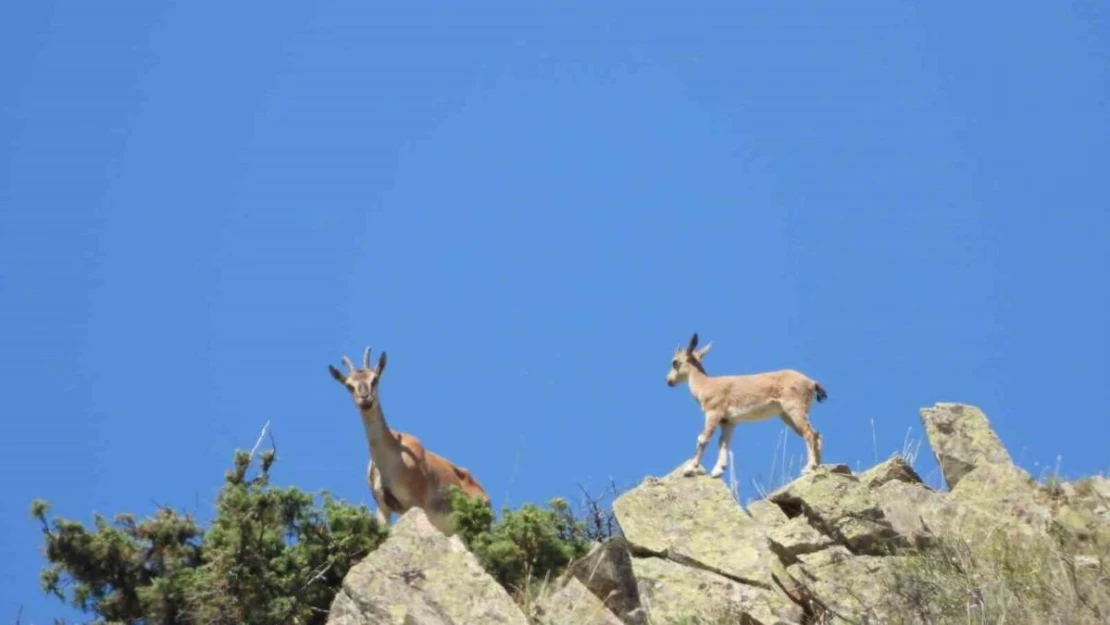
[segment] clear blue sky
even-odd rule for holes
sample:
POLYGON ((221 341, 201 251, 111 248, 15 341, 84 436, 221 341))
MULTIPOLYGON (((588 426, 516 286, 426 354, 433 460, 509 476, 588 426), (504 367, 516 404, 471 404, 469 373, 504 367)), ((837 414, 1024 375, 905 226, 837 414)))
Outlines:
MULTIPOLYGON (((1110 145, 1110 18, 1101 2, 782 4, 556 7, 551 3, 385 9, 360 4, 142 2, 7 2, 0 11, 0 345, 5 423, 0 439, 0 621, 40 622, 70 612, 37 591, 41 538, 27 511, 33 497, 48 498, 57 514, 87 520, 93 511, 150 513, 159 502, 207 514, 234 449, 251 447, 264 421, 272 421, 280 455, 275 480, 368 503, 365 443, 355 408, 325 367, 369 344, 391 356, 381 393, 391 423, 475 472, 499 505, 577 495, 577 483, 599 489, 612 477, 622 487, 669 471, 690 455, 702 419, 687 391, 663 384, 671 350, 696 330, 715 347, 706 364, 712 374, 795 367, 823 382, 830 396, 812 415, 825 440, 825 460, 864 467, 922 436, 917 409, 940 400, 983 406, 1017 459, 1034 474, 1057 461, 1072 476, 1107 469, 1108 176, 1110 145)), ((743 425, 733 443, 744 498, 769 474, 782 424, 743 425)), ((802 462, 802 442, 790 434, 786 455, 802 462)), ((923 447, 921 471, 936 467, 923 447)))

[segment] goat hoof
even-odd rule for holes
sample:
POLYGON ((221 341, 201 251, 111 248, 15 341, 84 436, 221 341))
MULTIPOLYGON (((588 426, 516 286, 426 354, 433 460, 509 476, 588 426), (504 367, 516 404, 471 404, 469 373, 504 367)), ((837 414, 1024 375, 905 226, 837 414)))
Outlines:
POLYGON ((719 478, 723 475, 724 471, 724 469, 715 469, 709 473, 709 476, 713 478, 719 478))

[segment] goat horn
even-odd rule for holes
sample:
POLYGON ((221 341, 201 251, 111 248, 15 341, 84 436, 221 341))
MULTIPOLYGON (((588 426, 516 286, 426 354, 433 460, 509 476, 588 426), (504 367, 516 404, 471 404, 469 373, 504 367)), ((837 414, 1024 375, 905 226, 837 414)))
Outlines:
POLYGON ((345 355, 343 355, 341 360, 348 370, 348 373, 352 373, 356 370, 350 359, 345 355))
POLYGON ((369 369, 369 360, 371 352, 371 346, 367 346, 364 352, 363 358, 362 365, 364 369, 369 369))

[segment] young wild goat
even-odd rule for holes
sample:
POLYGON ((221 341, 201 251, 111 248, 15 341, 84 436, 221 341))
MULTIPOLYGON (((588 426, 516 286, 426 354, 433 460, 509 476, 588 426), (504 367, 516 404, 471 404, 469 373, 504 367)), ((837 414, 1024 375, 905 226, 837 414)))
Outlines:
POLYGON ((699 335, 695 332, 686 348, 676 348, 666 379, 668 386, 673 387, 685 381, 704 414, 704 429, 697 438, 695 454, 688 462, 683 474, 689 476, 705 473, 701 461, 704 449, 716 428, 720 425, 719 456, 710 474, 713 478, 721 476, 727 465, 727 454, 734 427, 737 423, 760 421, 778 415, 798 435, 804 439, 807 449, 807 463, 803 470, 803 474, 812 470, 821 463, 822 437, 810 424, 808 413, 814 399, 821 403, 828 396, 820 384, 795 370, 781 370, 749 375, 731 375, 709 376, 701 364, 712 343, 696 350, 699 335))
POLYGON ((332 365, 327 366, 333 378, 347 389, 359 410, 371 457, 367 470, 367 480, 378 508, 377 517, 382 525, 390 526, 392 514, 402 514, 413 507, 421 508, 435 527, 448 536, 456 532, 450 521, 451 505, 448 491, 455 485, 466 495, 479 498, 488 503, 490 499, 483 488, 468 470, 425 448, 419 439, 409 434, 392 430, 386 422, 379 396, 379 383, 387 361, 386 352, 382 353, 375 368, 369 368, 370 347, 366 347, 363 357, 362 368, 356 369, 345 355, 342 360, 348 371, 345 375, 332 365))

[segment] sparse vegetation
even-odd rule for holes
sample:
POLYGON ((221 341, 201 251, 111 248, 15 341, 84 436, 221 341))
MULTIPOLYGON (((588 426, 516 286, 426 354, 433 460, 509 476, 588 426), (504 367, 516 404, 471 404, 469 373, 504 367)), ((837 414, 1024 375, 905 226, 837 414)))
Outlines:
POLYGON ((891 569, 890 574, 880 581, 886 586, 884 593, 891 601, 894 613, 904 616, 902 623, 934 623, 957 622, 974 625, 1003 623, 1061 625, 1092 625, 1110 622, 1110 549, 1103 548, 1099 553, 1079 553, 1064 533, 1058 532, 1053 536, 1024 536, 1017 540, 998 532, 980 541, 959 535, 941 536, 931 549, 907 552, 903 565, 891 569))

